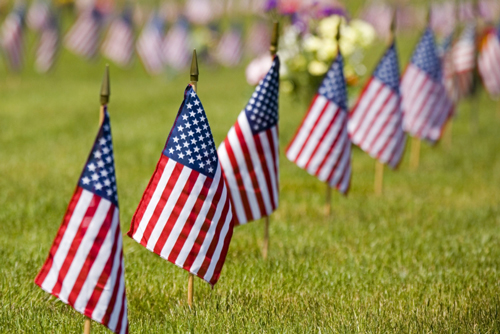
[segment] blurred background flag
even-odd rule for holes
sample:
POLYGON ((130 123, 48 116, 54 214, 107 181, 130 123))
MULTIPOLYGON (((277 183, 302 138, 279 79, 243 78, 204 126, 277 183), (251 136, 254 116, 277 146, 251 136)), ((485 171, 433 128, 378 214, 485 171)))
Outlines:
POLYGON ((278 117, 279 70, 280 66, 279 57, 275 56, 271 67, 267 74, 257 87, 246 107, 239 115, 235 125, 230 129, 226 138, 219 148, 219 155, 231 198, 235 215, 235 223, 243 224, 269 215, 278 207, 279 180, 278 117))
POLYGON ((218 281, 233 232, 232 210, 211 130, 204 109, 192 86, 188 85, 184 94, 184 98, 155 171, 134 215, 128 235, 151 251, 213 285, 218 281))
POLYGON ((268 25, 267 23, 260 21, 256 21, 258 22, 253 23, 249 31, 247 38, 247 51, 253 56, 260 56, 268 52, 268 46, 270 42, 271 38, 268 25))
MULTIPOLYGON (((218 61, 224 66, 229 67, 234 67, 238 65, 242 57, 242 40, 241 27, 233 25, 230 29, 223 34, 218 44, 216 53, 218 61)), ((264 45, 268 46, 269 41, 264 45)))
POLYGON ((478 59, 478 70, 481 76, 484 85, 489 94, 493 97, 496 97, 500 95, 500 34, 498 30, 492 27, 486 31, 486 32, 482 39, 478 59))
POLYGON ((24 28, 25 6, 19 3, 7 17, 2 25, 0 42, 4 53, 8 68, 14 71, 20 71, 22 67, 24 55, 23 56, 24 48, 24 28))
POLYGON ((441 61, 438 56, 433 33, 429 26, 425 31, 416 47, 409 64, 404 73, 401 82, 401 91, 403 111, 404 111, 403 126, 404 130, 412 136, 421 139, 427 140, 433 143, 440 139, 444 127, 446 122, 453 113, 454 106, 445 89, 442 79, 442 70, 441 61))
POLYGON ((326 182, 332 187, 336 187, 341 193, 346 194, 349 188, 351 173, 351 142, 348 136, 347 127, 348 114, 347 107, 347 93, 345 80, 343 72, 343 56, 339 53, 332 64, 311 104, 307 113, 288 148, 286 154, 288 159, 315 176, 321 181, 326 182))
POLYGON ((166 35, 163 42, 163 54, 165 63, 175 70, 178 71, 183 69, 190 63, 192 50, 189 32, 189 24, 187 20, 181 17, 169 30, 166 35))
POLYGON ((132 13, 133 15, 132 7, 126 7, 120 15, 113 20, 107 34, 102 46, 102 51, 103 55, 113 61, 120 66, 125 67, 129 65, 132 59, 134 51, 134 35, 132 21, 132 13))
POLYGON ((125 290, 124 267, 116 182, 110 122, 107 109, 104 109, 104 119, 75 191, 46 261, 35 280, 37 285, 86 316, 104 325, 116 333, 128 333, 127 304, 125 290))
POLYGON ((457 86, 460 96, 461 97, 465 97, 472 93, 473 86, 473 73, 475 66, 475 55, 476 49, 475 45, 476 31, 476 24, 470 23, 465 26, 459 39, 453 47, 453 64, 457 82, 457 86))
POLYGON ((459 99, 459 94, 455 72, 454 68, 453 53, 453 38, 456 32, 452 31, 449 35, 445 37, 439 46, 437 50, 442 64, 442 81, 446 90, 448 96, 455 105, 459 99))
POLYGON ((402 157, 405 147, 406 137, 402 125, 402 114, 399 84, 400 80, 399 73, 399 68, 395 43, 393 42, 382 58, 358 99, 350 115, 348 129, 352 142, 383 164, 387 164, 393 168, 397 167, 402 157))
POLYGON ((157 75, 163 71, 164 66, 162 48, 164 23, 162 18, 154 12, 150 17, 148 22, 142 31, 136 43, 137 52, 147 72, 153 75, 157 75))
POLYGON ((31 29, 35 31, 39 31, 47 25, 51 18, 51 10, 50 5, 47 1, 43 0, 35 0, 31 5, 28 10, 26 20, 27 26, 31 29))
POLYGON ((35 67, 38 72, 44 73, 50 70, 53 66, 55 62, 59 50, 60 42, 60 33, 58 17, 56 15, 53 11, 49 11, 49 17, 44 25, 40 30, 40 38, 36 52, 35 67))
POLYGON ((83 10, 67 34, 65 40, 66 47, 71 51, 78 55, 82 56, 89 59, 96 57, 100 41, 100 35, 103 21, 103 17, 99 10, 95 7, 90 7, 90 8, 83 10))

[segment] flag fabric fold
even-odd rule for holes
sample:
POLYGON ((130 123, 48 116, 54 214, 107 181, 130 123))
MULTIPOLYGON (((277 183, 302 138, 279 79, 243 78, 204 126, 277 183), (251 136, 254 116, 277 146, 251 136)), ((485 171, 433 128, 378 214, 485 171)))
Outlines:
POLYGON ((480 51, 478 58, 478 69, 485 87, 491 97, 498 97, 500 94, 500 32, 496 29, 492 28, 487 31, 482 40, 480 51))
POLYGON ((218 280, 224 263, 233 231, 232 210, 215 145, 206 115, 202 105, 191 85, 185 89, 184 98, 155 171, 145 191, 132 220, 129 236, 149 250, 206 281, 213 286, 218 280))
POLYGON ((429 141, 433 143, 440 139, 444 127, 447 121, 453 115, 454 105, 448 95, 442 79, 442 63, 438 56, 433 33, 431 29, 427 28, 417 45, 409 64, 404 73, 401 82, 401 89, 403 112, 403 129, 412 136, 429 141))
POLYGON ((271 67, 267 74, 257 87, 245 108, 239 115, 236 122, 229 132, 226 138, 220 146, 218 151, 232 203, 236 224, 243 224, 271 214, 278 207, 279 181, 278 102, 279 90, 279 57, 275 56, 271 67))
POLYGON ((286 155, 288 159, 315 176, 321 181, 326 182, 332 187, 336 187, 341 193, 346 194, 349 188, 351 176, 351 142, 348 135, 347 128, 348 115, 347 106, 347 93, 345 80, 343 72, 343 56, 339 53, 329 69, 302 122, 287 150, 286 155))
POLYGON ((357 145, 375 159, 394 168, 398 166, 404 151, 406 138, 402 125, 403 118, 401 105, 399 67, 395 43, 392 43, 377 66, 372 76, 364 88, 349 116, 348 131, 352 142, 357 145))
POLYGON ((36 284, 65 303, 70 305, 77 311, 107 327, 115 333, 128 333, 127 304, 125 290, 124 267, 116 182, 110 122, 106 108, 104 118, 86 164, 79 179, 78 184, 46 261, 35 280, 36 284))

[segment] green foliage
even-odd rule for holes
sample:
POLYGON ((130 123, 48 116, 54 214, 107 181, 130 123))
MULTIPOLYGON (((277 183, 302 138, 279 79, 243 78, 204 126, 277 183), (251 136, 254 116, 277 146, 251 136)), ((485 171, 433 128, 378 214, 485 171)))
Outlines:
MULTIPOLYGON (((353 151, 353 174, 351 191, 347 199, 334 192, 332 217, 324 216, 325 186, 281 156, 281 196, 279 209, 271 218, 270 258, 263 262, 260 252, 263 232, 262 220, 236 228, 221 279, 213 290, 198 278, 195 283, 195 309, 190 311, 186 304, 187 273, 155 255, 125 236, 124 245, 130 325, 132 333, 431 333, 500 333, 499 313, 500 217, 500 146, 495 102, 482 93, 474 113, 479 112, 479 132, 471 135, 469 127, 470 102, 462 103, 453 127, 453 144, 451 148, 422 146, 420 168, 414 172, 409 170, 407 153, 398 171, 385 170, 383 197, 373 196, 374 161, 358 149, 353 151)), ((46 77, 36 74, 29 69, 19 76, 0 72, 0 333, 78 333, 82 331, 84 317, 35 286, 33 281, 47 255, 97 130, 100 81, 105 61, 89 64, 64 52, 58 68, 46 77)), ((189 79, 188 72, 174 78, 149 78, 137 62, 129 72, 111 66, 111 115, 123 234, 128 230, 131 218, 158 159, 182 98, 183 90, 189 79)), ((243 70, 209 69, 200 64, 199 94, 207 112, 216 143, 220 143, 253 90, 245 82, 243 70)), ((282 96, 280 129, 282 153, 306 110, 307 101, 298 102, 287 96, 282 96)), ((404 38, 401 58, 406 60, 415 38, 404 38)), ((367 56, 377 60, 384 47, 377 47, 377 52, 367 56)), ((93 333, 105 333, 103 326, 94 324, 93 333)))

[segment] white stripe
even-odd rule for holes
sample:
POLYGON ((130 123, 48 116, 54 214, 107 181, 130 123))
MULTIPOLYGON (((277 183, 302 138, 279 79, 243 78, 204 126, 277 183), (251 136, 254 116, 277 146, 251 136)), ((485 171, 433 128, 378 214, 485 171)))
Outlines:
POLYGON ((162 195, 164 190, 176 164, 174 160, 169 159, 165 167, 158 183, 147 207, 136 231, 133 236, 134 240, 140 243, 142 239, 144 232, 145 231, 162 195))
MULTIPOLYGON (((124 279, 120 279, 118 283, 119 285, 118 292, 116 297, 117 297, 113 306, 113 310, 109 319, 108 325, 110 329, 115 330, 117 326, 119 320, 119 316, 121 311, 121 307, 124 300, 125 281, 124 279)), ((125 268, 124 265, 123 256, 121 259, 122 271, 123 274, 125 268)), ((117 283, 116 281, 115 284, 117 283)))
POLYGON ((220 183, 222 174, 220 166, 217 166, 216 172, 210 188, 201 208, 198 214, 195 222, 178 256, 175 262, 179 267, 183 267, 185 262, 193 247, 204 223, 205 223, 206 217, 211 207, 214 203, 213 201, 220 183))
MULTIPOLYGON (((252 132, 247 118, 246 113, 242 112, 239 116, 237 121, 239 124, 247 146, 252 162, 253 170, 257 178, 258 183, 259 187, 263 200, 266 212, 271 214, 272 208, 270 198, 270 192, 267 185, 264 175, 264 170, 260 160, 259 154, 258 154, 252 132)), ((253 217, 257 220, 265 214, 259 210, 259 215, 253 217)), ((244 178, 250 179, 250 176, 247 174, 242 174, 244 178)), ((255 190, 252 185, 251 189, 254 191, 255 190)))
POLYGON ((52 265, 48 274, 42 284, 43 289, 50 293, 56 284, 60 269, 61 269, 68 252, 88 208, 94 195, 90 192, 84 189, 83 189, 77 204, 76 205, 65 232, 54 256, 52 265))
MULTIPOLYGON (((361 147, 371 155, 374 157, 380 149, 384 146, 387 141, 390 141, 390 137, 389 137, 394 130, 394 127, 398 126, 402 128, 401 114, 401 110, 399 104, 399 96, 393 95, 391 99, 396 99, 396 107, 397 109, 392 115, 385 119, 387 122, 383 131, 379 135, 378 139, 371 142, 365 141, 361 147), (370 147, 373 147, 369 153, 370 147)), ((393 111, 393 108, 386 108, 392 111, 393 111)))
POLYGON ((220 163, 224 170, 224 177, 226 181, 226 186, 230 188, 231 194, 231 198, 234 205, 233 207, 235 211, 239 221, 242 224, 246 223, 249 220, 246 216, 242 201, 236 180, 232 166, 231 162, 228 156, 225 144, 223 141, 217 151, 218 153, 220 163))
MULTIPOLYGON (((203 186, 207 178, 204 174, 199 174, 193 187, 189 194, 188 198, 186 200, 183 204, 182 210, 177 219, 168 237, 162 250, 160 255, 165 259, 167 259, 176 243, 181 232, 189 218, 189 217, 193 210, 193 208, 197 201, 199 195, 203 188, 203 186)), ((189 170, 192 170, 187 167, 183 167, 189 170)))
MULTIPOLYGON (((211 223, 204 240, 195 260, 190 268, 190 272, 196 275, 201 267, 206 257, 206 255, 211 244, 212 244, 216 229, 218 224, 211 223)), ((227 192, 226 187, 223 187, 221 198, 217 204, 216 211, 213 218, 212 217, 212 222, 219 222, 223 210, 226 203, 227 196, 227 192)), ((232 216, 231 213, 231 207, 229 207, 228 216, 232 216)))
POLYGON ((382 84, 378 79, 373 78, 370 83, 364 94, 361 96, 357 106, 356 109, 351 112, 350 117, 348 124, 348 131, 351 136, 353 135, 353 131, 357 128, 359 124, 363 122, 363 119, 361 119, 365 113, 367 109, 372 105, 372 102, 379 90, 382 84))
POLYGON ((111 254, 114 242, 116 231, 119 226, 119 214, 118 209, 115 206, 111 225, 101 246, 98 254, 87 276, 73 307, 77 310, 83 313, 88 302, 93 293, 99 279, 111 254))
MULTIPOLYGON (((266 132, 262 132, 258 134, 260 139, 264 154, 266 163, 270 178, 271 188, 272 193, 270 194, 273 198, 274 202, 277 208, 278 202, 277 176, 275 174, 275 165, 273 159, 272 151, 274 148, 270 146, 270 143, 266 134, 266 132)), ((270 215, 272 211, 266 211, 267 215, 270 215)), ((276 158, 278 155, 276 152, 276 158)), ((276 126, 272 129, 276 128, 276 126)))
POLYGON ((154 249, 158 240, 161 235, 166 224, 179 198, 190 175, 192 170, 188 168, 183 168, 173 188, 161 213, 153 230, 147 243, 147 247, 146 248, 154 252, 154 249))
POLYGON ((373 124, 368 130, 364 142, 360 144, 363 146, 369 147, 375 139, 377 135, 384 125, 386 121, 396 113, 395 108, 399 108, 398 103, 399 103, 399 99, 396 95, 392 95, 384 107, 380 112, 378 117, 373 124))
POLYGON ((316 120, 324 107, 328 100, 324 97, 322 95, 318 95, 315 102, 311 107, 307 115, 294 140, 290 146, 286 153, 287 158, 292 161, 296 159, 299 152, 304 143, 312 129, 316 120))
POLYGON ((215 251, 211 259, 209 267, 204 277, 205 280, 209 282, 212 278, 214 273, 215 268, 218 262, 223 248, 225 244, 224 240, 229 230, 230 224, 232 217, 231 211, 229 210, 218 240, 217 241, 217 246, 215 251))
MULTIPOLYGON (((278 126, 276 126, 271 129, 272 138, 274 145, 274 150, 276 159, 272 161, 275 169, 274 172, 276 177, 276 181, 275 183, 277 187, 276 191, 273 195, 275 196, 275 203, 278 204, 279 184, 279 179, 280 174, 279 170, 279 147, 278 130, 278 126)), ((273 191, 274 192, 274 188, 273 191)))
POLYGON ((340 157, 340 161, 331 177, 329 181, 330 186, 336 186, 336 185, 340 180, 343 175, 344 170, 346 167, 346 163, 347 165, 350 161, 350 156, 349 151, 345 145, 349 145, 347 142, 346 144, 344 139, 344 142, 342 146, 342 150, 339 152, 343 152, 344 154, 340 157))
POLYGON ((402 157, 402 154, 404 150, 406 141, 406 136, 402 128, 399 128, 394 140, 394 144, 389 153, 392 154, 392 160, 390 156, 387 157, 388 161, 389 159, 388 164, 393 168, 395 168, 399 163, 402 157))
POLYGON ((349 141, 347 134, 347 130, 344 126, 344 128, 340 130, 344 132, 340 135, 339 140, 330 154, 319 172, 317 177, 321 181, 328 181, 327 179, 331 173, 333 167, 338 160, 346 141, 349 141))

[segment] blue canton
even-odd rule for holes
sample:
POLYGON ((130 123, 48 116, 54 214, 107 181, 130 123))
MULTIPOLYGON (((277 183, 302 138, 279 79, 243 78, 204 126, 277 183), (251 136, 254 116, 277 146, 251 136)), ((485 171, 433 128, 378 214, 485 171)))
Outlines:
POLYGON ((79 186, 101 197, 110 201, 118 207, 118 199, 115 173, 113 149, 110 122, 109 116, 106 108, 104 114, 104 119, 96 139, 91 153, 85 166, 79 181, 79 186))
POLYGON ((399 93, 399 84, 400 82, 399 67, 395 43, 393 43, 388 49, 382 58, 380 62, 374 72, 373 76, 388 86, 395 91, 399 93))
POLYGON ((185 91, 183 102, 178 113, 176 120, 168 138, 163 154, 171 159, 192 169, 213 179, 219 163, 215 145, 209 124, 203 107, 197 95, 190 84, 185 91))
POLYGON ((420 69, 428 74, 432 78, 436 81, 439 81, 441 78, 441 63, 439 58, 438 58, 435 46, 434 37, 431 29, 427 28, 419 42, 414 52, 412 57, 411 62, 420 69))
POLYGON ((278 123, 278 104, 279 82, 279 72, 280 64, 278 56, 275 56, 273 63, 265 78, 260 82, 248 103, 245 109, 245 112, 253 134, 255 134, 269 129, 278 123))
POLYGON ((442 58, 445 54, 447 52, 451 49, 452 45, 454 32, 451 33, 443 39, 443 41, 437 47, 437 53, 440 58, 442 58))
POLYGON ((330 68, 322 82, 320 87, 318 93, 331 101, 344 110, 347 110, 347 94, 345 80, 343 70, 343 59, 340 52, 330 67, 330 68))

